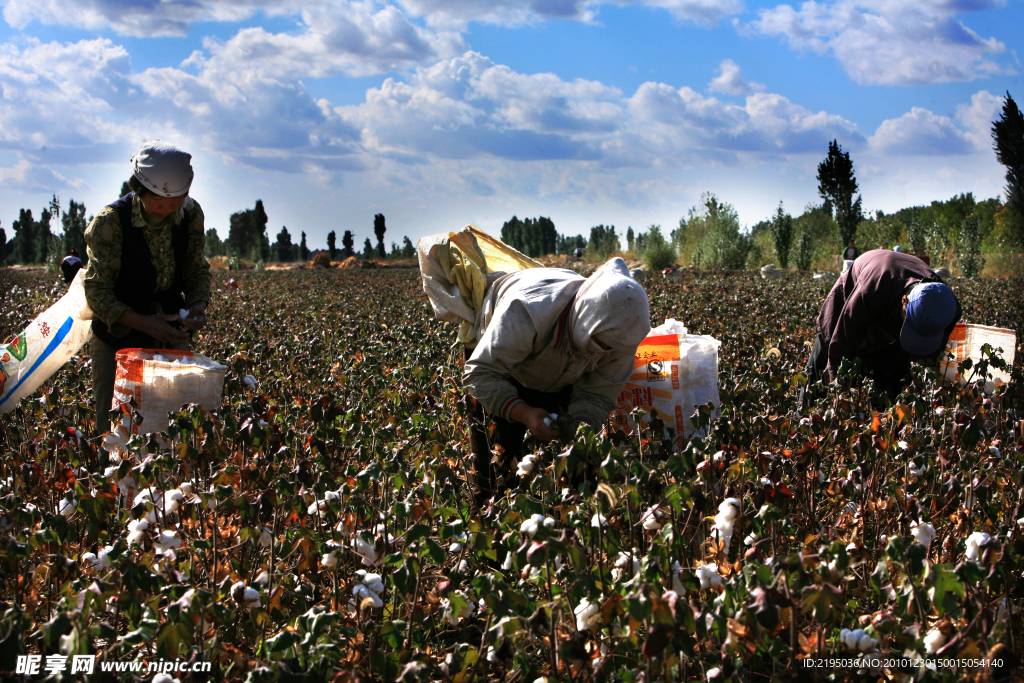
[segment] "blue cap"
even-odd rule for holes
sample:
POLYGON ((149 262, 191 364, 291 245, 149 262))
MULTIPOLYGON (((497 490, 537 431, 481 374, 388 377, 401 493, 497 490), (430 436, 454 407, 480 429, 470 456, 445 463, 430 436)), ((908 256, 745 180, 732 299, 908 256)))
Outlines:
POLYGON ((923 357, 931 356, 939 351, 945 340, 945 329, 952 323, 957 311, 957 302, 952 292, 945 284, 933 282, 916 286, 909 295, 906 310, 906 317, 900 333, 900 343, 903 349, 911 355, 923 357))

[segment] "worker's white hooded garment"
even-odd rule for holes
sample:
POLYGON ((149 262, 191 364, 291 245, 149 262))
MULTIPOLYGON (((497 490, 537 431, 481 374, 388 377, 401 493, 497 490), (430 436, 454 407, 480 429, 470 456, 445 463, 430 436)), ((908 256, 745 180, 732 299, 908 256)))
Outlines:
POLYGON ((597 428, 607 419, 633 369, 636 350, 651 328, 647 293, 630 275, 624 260, 615 257, 586 279, 570 270, 551 268, 527 269, 501 277, 489 288, 476 322, 478 344, 465 364, 463 379, 465 387, 487 410, 508 420, 511 409, 520 401, 509 377, 528 388, 544 392, 554 392, 568 385, 574 385, 568 410, 571 417, 584 419, 597 428), (596 342, 595 337, 612 349, 605 352, 596 342))

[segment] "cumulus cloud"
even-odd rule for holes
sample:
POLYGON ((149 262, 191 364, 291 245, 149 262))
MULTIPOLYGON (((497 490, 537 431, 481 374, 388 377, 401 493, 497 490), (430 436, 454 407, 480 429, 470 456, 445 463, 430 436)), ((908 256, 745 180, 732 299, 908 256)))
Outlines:
POLYGON ((111 115, 119 108, 132 106, 139 99, 131 80, 128 53, 105 38, 65 45, 31 40, 22 49, 10 44, 0 45, 0 89, 5 94, 0 101, 0 144, 27 157, 36 157, 48 150, 63 149, 72 154, 89 155, 93 149, 101 157, 109 153, 107 145, 121 138, 127 129, 113 121, 111 115))
POLYGON ((884 121, 870 140, 871 148, 877 152, 894 155, 960 155, 975 151, 974 142, 961 131, 949 117, 939 116, 923 108, 915 107, 899 118, 884 121))
POLYGON ((448 32, 440 33, 415 26, 403 13, 393 6, 376 9, 367 4, 352 4, 339 2, 315 6, 302 12, 303 29, 296 33, 271 33, 260 27, 243 29, 225 43, 207 39, 204 45, 210 56, 198 53, 188 61, 209 71, 233 72, 257 71, 261 76, 275 78, 331 77, 336 75, 363 76, 383 73, 435 62, 440 58, 461 54, 466 47, 460 35, 448 32))
POLYGON ((796 154, 826 148, 828 141, 836 137, 855 147, 865 142, 854 123, 825 112, 812 112, 778 94, 757 93, 750 95, 742 106, 724 103, 688 88, 678 89, 659 83, 645 83, 630 97, 595 81, 564 81, 551 74, 523 75, 471 51, 462 56, 419 70, 405 83, 390 78, 379 88, 368 91, 366 104, 337 109, 346 121, 363 131, 363 144, 376 155, 399 154, 407 158, 473 159, 488 156, 519 160, 571 160, 592 162, 596 168, 646 168, 684 165, 718 159, 724 163, 734 162, 741 154, 796 154))
POLYGON ((709 92, 717 92, 734 95, 747 95, 765 90, 765 85, 746 81, 742 76, 740 67, 732 59, 725 59, 720 64, 715 77, 710 83, 708 88, 709 92))
POLYGON ((781 38, 798 50, 834 55, 853 80, 860 84, 915 85, 953 81, 965 81, 1014 72, 1011 66, 999 57, 1007 48, 996 38, 982 38, 956 16, 965 12, 991 8, 1003 4, 997 0, 950 1, 946 0, 838 0, 834 2, 809 1, 801 4, 799 8, 786 4, 758 11, 758 20, 737 26, 743 33, 781 38))
POLYGON ((132 0, 0 0, 5 21, 14 28, 22 29, 34 19, 46 25, 64 25, 91 30, 112 29, 120 34, 136 36, 186 36, 190 24, 199 21, 242 21, 261 9, 268 12, 282 11, 288 4, 274 0, 220 0, 205 3, 192 0, 151 0, 140 2, 132 0))
POLYGON ((633 6, 638 5, 667 10, 676 20, 712 24, 720 19, 744 11, 743 0, 486 0, 398 0, 409 13, 423 18, 431 25, 463 29, 471 21, 504 25, 522 25, 546 19, 569 19, 589 22, 595 19, 601 5, 633 6))

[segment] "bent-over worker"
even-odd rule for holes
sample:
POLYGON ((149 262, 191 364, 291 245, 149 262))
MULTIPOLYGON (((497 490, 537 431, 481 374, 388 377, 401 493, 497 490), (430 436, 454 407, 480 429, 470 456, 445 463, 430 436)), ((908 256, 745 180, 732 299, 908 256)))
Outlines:
POLYGON ((204 212, 188 194, 193 178, 191 155, 161 141, 144 142, 132 161, 131 191, 99 212, 85 232, 89 260, 84 283, 86 298, 95 315, 91 347, 97 434, 109 431, 109 412, 113 396, 116 351, 136 347, 187 350, 191 332, 204 327, 210 291, 210 267, 205 255, 204 212), (181 309, 189 310, 184 322, 178 314, 181 309))
POLYGON ((887 250, 872 250, 859 257, 850 269, 837 279, 820 310, 814 347, 809 362, 810 382, 834 380, 840 359, 858 357, 865 363, 878 387, 894 398, 909 380, 911 358, 934 358, 943 351, 951 333, 963 314, 960 303, 938 275, 919 259, 911 255, 887 250))
MULTIPOLYGON (((633 368, 636 350, 651 328, 647 292, 631 277, 624 261, 615 257, 586 279, 571 270, 552 268, 526 269, 501 277, 489 288, 476 321, 478 343, 465 362, 463 382, 469 394, 491 413, 496 424, 495 441, 503 448, 504 466, 513 465, 521 454, 527 429, 540 441, 571 437, 581 421, 597 429, 607 420, 633 368), (552 413, 565 418, 561 432, 545 421, 552 413)), ((478 502, 490 497, 495 485, 491 462, 492 454, 482 422, 482 411, 477 407, 471 430, 471 446, 476 468, 476 495, 478 502)))

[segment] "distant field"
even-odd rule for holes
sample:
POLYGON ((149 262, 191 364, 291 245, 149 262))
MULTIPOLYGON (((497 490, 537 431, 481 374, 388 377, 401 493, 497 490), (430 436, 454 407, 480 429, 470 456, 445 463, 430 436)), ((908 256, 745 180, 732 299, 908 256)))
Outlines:
MULTIPOLYGON (((11 670, 16 654, 95 655, 102 661, 212 660, 212 679, 236 681, 493 681, 814 680, 918 676, 931 656, 934 681, 1006 675, 1024 646, 1024 353, 1019 342, 1013 383, 994 398, 943 383, 932 369, 917 368, 914 385, 895 406, 873 407, 864 382, 853 374, 798 414, 798 394, 814 320, 830 283, 794 273, 768 283, 756 273, 686 272, 680 280, 647 280, 653 323, 672 317, 720 341, 720 415, 708 437, 678 450, 649 433, 611 440, 588 433, 540 452, 538 469, 523 479, 505 462, 505 496, 483 511, 471 505, 466 478, 468 441, 454 328, 433 321, 415 269, 217 271, 209 325, 195 349, 230 366, 222 410, 211 414, 195 406, 176 415, 168 452, 137 438, 113 473, 98 473, 87 348, 15 412, 0 417, 0 611, 0 670, 11 670), (713 519, 728 497, 740 501, 729 548, 710 533, 713 519), (154 487, 135 507, 118 494, 130 477, 136 490, 154 487), (928 548, 915 541, 928 522, 937 531, 928 548), (139 517, 152 520, 147 529, 127 528, 139 517), (75 500, 74 514, 59 514, 67 498, 75 500), (554 522, 524 525, 536 513, 554 522)), ((1024 330, 1024 279, 952 280, 969 322, 1024 330)), ((64 290, 44 271, 0 269, 0 337, 15 334, 64 290)), ((209 675, 178 672, 182 683, 209 675)))

